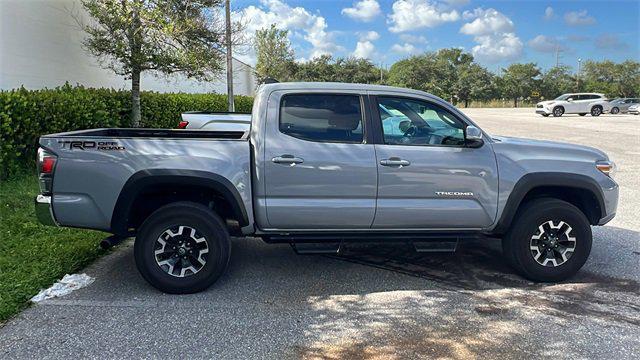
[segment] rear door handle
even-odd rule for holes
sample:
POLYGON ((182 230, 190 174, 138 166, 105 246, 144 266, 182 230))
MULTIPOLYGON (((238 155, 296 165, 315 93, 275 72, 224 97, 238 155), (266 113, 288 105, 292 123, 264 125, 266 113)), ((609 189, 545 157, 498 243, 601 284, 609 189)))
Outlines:
POLYGON ((296 157, 292 155, 286 154, 272 158, 272 163, 291 165, 291 166, 305 162, 302 158, 296 157))
POLYGON ((388 159, 384 159, 380 160, 380 165, 385 166, 394 167, 398 167, 409 166, 410 162, 407 160, 401 159, 397 157, 392 157, 388 159))

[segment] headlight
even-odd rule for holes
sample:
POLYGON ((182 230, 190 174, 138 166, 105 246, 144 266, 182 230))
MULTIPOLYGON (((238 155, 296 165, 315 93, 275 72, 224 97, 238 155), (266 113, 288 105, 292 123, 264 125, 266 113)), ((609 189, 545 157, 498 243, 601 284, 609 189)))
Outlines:
POLYGON ((616 170, 616 166, 614 162, 612 161, 597 161, 596 164, 596 168, 603 173, 608 176, 612 178, 613 178, 614 175, 616 170))

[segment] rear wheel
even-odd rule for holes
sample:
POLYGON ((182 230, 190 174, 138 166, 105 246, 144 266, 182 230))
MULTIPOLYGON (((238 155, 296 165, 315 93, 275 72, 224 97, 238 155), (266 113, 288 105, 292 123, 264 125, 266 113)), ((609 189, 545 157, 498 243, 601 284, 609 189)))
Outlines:
POLYGON ((557 199, 545 198, 531 201, 523 206, 518 212, 511 227, 503 239, 503 251, 509 264, 525 277, 534 281, 551 282, 564 280, 574 275, 585 263, 590 253, 592 241, 592 237, 590 225, 586 217, 578 208, 571 204, 557 199))
POLYGON ((540 114, 544 117, 548 117, 550 115, 548 114, 540 114))
POLYGON ((593 106, 591 110, 591 115, 596 117, 602 114, 602 107, 600 106, 593 106))
POLYGON ((588 113, 579 113, 579 116, 584 116, 588 113))
POLYGON ((559 117, 563 115, 565 110, 564 109, 562 106, 558 106, 554 108, 552 112, 554 117, 559 117))
POLYGON ((611 110, 611 114, 618 114, 620 112, 619 108, 615 107, 614 106, 611 110))
POLYGON ((137 268, 145 280, 158 289, 164 292, 178 294, 199 292, 213 284, 223 273, 228 263, 230 255, 230 239, 226 227, 220 218, 208 208, 200 204, 191 202, 177 202, 162 207, 149 216, 140 229, 134 245, 134 254, 137 268))

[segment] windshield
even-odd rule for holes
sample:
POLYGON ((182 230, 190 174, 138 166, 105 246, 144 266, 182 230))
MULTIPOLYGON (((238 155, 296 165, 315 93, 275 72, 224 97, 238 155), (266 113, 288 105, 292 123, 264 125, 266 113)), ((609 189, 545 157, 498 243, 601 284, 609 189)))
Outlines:
POLYGON ((562 95, 556 98, 555 100, 565 100, 573 95, 569 94, 565 94, 563 95, 562 95))

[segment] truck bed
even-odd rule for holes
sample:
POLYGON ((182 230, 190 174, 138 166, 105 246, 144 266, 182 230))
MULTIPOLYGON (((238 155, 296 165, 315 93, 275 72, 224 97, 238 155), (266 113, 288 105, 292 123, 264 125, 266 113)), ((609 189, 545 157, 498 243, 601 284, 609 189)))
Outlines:
POLYGON ((195 174, 204 179, 222 178, 235 188, 247 209, 251 209, 250 146, 247 132, 221 131, 111 128, 113 129, 92 129, 45 135, 40 138, 40 145, 57 156, 52 186, 52 207, 59 224, 108 231, 112 230, 112 218, 117 201, 129 180, 153 175, 153 181, 168 176, 187 177, 195 174))

